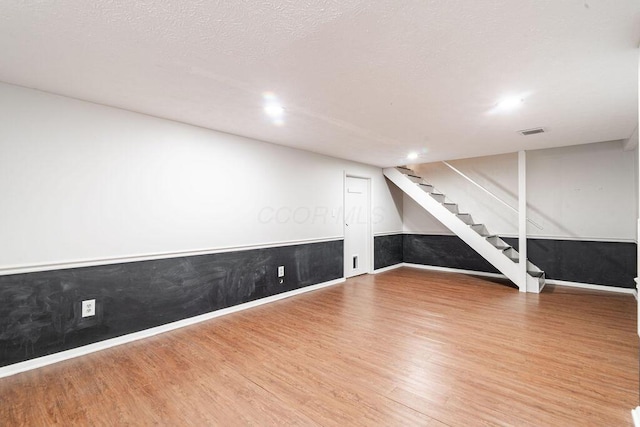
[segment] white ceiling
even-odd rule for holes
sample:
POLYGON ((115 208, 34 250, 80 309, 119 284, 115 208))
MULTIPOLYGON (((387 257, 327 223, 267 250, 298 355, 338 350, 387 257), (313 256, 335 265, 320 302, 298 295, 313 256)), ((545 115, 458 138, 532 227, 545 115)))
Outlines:
POLYGON ((0 2, 0 80, 16 84, 267 141, 382 166, 405 163, 408 151, 420 151, 422 162, 629 138, 638 122, 638 43, 640 39, 640 1, 634 0, 267 0, 257 1, 113 0, 93 1, 7 0, 0 2), (286 106, 285 126, 274 126, 263 111, 263 92, 274 91, 286 106), (519 110, 509 113, 490 113, 498 100, 507 94, 528 94, 519 110), (526 137, 516 134, 516 130, 544 126, 549 133, 526 137))

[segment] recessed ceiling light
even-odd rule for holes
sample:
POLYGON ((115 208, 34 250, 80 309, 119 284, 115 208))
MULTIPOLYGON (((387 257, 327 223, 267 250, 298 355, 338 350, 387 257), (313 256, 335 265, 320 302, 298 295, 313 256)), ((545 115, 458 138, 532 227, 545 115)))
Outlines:
POLYGON ((416 152, 412 152, 407 155, 407 159, 412 160, 414 160, 418 158, 418 153, 416 152))
POLYGON ((277 97, 273 92, 266 92, 262 94, 265 103, 263 109, 266 115, 271 118, 274 124, 278 126, 284 125, 284 120, 285 108, 282 106, 277 97))
POLYGON ((520 96, 514 96, 508 97, 501 99, 496 106, 496 109, 502 111, 508 111, 513 110, 521 106, 524 101, 524 98, 520 96))
POLYGON ((503 97, 496 103, 486 112, 489 114, 494 114, 509 113, 522 107, 524 103, 534 92, 528 91, 503 97))
POLYGON ((277 103, 273 102, 269 103, 264 106, 264 110, 267 115, 273 118, 279 118, 283 115, 285 110, 284 107, 277 103))

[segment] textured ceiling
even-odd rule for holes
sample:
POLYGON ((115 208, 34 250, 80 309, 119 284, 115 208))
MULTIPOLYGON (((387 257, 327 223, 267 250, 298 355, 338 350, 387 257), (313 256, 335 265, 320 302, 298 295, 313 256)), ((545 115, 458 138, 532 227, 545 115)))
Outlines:
POLYGON ((6 0, 0 3, 0 81, 16 84, 285 145, 383 166, 404 163, 408 151, 420 151, 423 162, 628 138, 638 124, 638 43, 640 39, 640 3, 636 0, 443 0, 313 1, 309 0, 233 1, 123 0, 85 1, 6 0), (274 91, 286 108, 284 126, 275 126, 263 112, 263 92, 274 91), (509 114, 492 112, 497 100, 509 94, 527 94, 521 108, 509 114), (520 136, 516 130, 544 126, 549 133, 527 137, 520 136))

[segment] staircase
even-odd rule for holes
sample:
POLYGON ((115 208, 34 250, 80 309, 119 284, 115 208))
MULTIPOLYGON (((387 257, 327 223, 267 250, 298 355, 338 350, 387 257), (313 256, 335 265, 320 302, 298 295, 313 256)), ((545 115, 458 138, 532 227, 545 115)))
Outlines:
POLYGON ((387 168, 383 170, 384 175, 415 201, 477 252, 510 280, 519 286, 521 291, 539 293, 545 285, 545 273, 531 262, 527 261, 526 283, 523 282, 518 252, 499 237, 490 233, 484 224, 475 223, 470 213, 460 213, 457 204, 449 200, 421 177, 408 168, 399 167, 397 168, 387 168))

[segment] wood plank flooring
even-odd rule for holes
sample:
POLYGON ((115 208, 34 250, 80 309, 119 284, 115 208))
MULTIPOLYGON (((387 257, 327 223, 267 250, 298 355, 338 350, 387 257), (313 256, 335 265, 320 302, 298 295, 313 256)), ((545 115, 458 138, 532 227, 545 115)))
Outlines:
POLYGON ((523 294, 501 282, 457 274, 433 272, 403 268, 373 276, 361 276, 338 285, 4 379, 0 379, 0 426, 102 425, 303 425, 466 426, 489 425, 537 426, 632 426, 630 410, 638 404, 638 371, 635 299, 629 295, 548 286, 541 295, 523 294))

